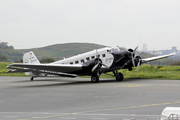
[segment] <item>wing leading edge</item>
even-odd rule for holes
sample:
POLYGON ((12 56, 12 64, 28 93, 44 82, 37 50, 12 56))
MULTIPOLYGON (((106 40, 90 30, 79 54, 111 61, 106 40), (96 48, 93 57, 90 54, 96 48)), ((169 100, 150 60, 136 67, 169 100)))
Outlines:
POLYGON ((176 55, 175 51, 174 53, 172 53, 165 55, 159 56, 148 58, 146 58, 142 59, 142 63, 150 62, 156 60, 160 59, 165 58, 176 55))
POLYGON ((16 69, 18 67, 22 68, 26 68, 40 70, 46 70, 60 72, 69 73, 73 73, 75 71, 82 70, 82 65, 76 64, 78 65, 70 65, 54 64, 24 64, 14 63, 16 64, 12 64, 7 67, 7 68, 12 69, 16 69))

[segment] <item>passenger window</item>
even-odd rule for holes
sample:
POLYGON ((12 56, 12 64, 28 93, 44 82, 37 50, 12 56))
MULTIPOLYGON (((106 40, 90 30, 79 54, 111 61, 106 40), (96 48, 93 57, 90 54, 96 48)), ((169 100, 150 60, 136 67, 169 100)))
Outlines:
POLYGON ((92 56, 91 59, 94 59, 95 57, 96 56, 92 56))
POLYGON ((81 63, 84 63, 84 59, 83 60, 82 58, 81 63))
POLYGON ((107 55, 103 54, 102 53, 102 57, 105 57, 107 55))
POLYGON ((75 60, 75 64, 78 64, 80 62, 76 61, 75 60))
POLYGON ((100 55, 96 55, 96 57, 100 57, 100 55))
POLYGON ((73 62, 70 62, 70 64, 73 64, 73 62))
POLYGON ((90 60, 88 56, 86 59, 88 62, 90 60))

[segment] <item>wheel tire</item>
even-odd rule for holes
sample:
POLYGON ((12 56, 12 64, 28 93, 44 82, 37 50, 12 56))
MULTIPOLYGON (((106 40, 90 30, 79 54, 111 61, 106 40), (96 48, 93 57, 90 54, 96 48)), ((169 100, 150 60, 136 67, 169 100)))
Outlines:
POLYGON ((99 81, 99 77, 96 75, 92 75, 91 80, 92 83, 98 83, 99 81))
POLYGON ((124 77, 122 73, 118 73, 118 76, 116 78, 117 81, 123 81, 124 77))
POLYGON ((34 77, 31 77, 30 80, 33 81, 34 77))

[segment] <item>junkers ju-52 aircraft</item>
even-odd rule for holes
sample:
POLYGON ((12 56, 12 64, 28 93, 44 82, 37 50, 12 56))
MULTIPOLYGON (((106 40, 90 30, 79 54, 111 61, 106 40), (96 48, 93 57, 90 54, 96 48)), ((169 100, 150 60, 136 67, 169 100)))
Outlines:
POLYGON ((8 66, 6 67, 9 69, 14 69, 6 72, 8 73, 21 72, 25 72, 27 76, 28 75, 32 75, 31 80, 32 80, 36 77, 42 77, 50 75, 54 75, 68 77, 73 77, 89 75, 91 76, 91 80, 94 84, 99 82, 99 77, 100 77, 102 73, 113 72, 115 77, 117 81, 122 81, 124 78, 122 73, 118 72, 119 69, 127 69, 131 71, 133 67, 137 66, 137 70, 141 64, 147 62, 175 55, 175 53, 171 53, 171 54, 154 57, 149 58, 141 59, 141 57, 137 55, 137 57, 135 54, 137 47, 134 49, 122 50, 118 47, 106 47, 104 48, 98 49, 71 57, 51 63, 47 64, 40 64, 40 63, 35 55, 32 51, 25 53, 23 57, 23 63, 15 63, 8 66))

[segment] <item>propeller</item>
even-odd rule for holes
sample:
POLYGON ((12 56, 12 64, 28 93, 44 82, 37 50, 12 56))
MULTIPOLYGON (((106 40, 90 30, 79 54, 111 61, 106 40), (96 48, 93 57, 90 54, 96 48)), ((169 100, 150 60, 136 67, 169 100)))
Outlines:
POLYGON ((97 49, 96 50, 97 63, 92 69, 91 71, 94 72, 99 66, 101 69, 102 65, 108 68, 109 67, 101 62, 98 54, 97 49))
POLYGON ((98 61, 96 65, 93 67, 91 71, 94 72, 100 64, 100 61, 97 50, 96 48, 96 53, 97 61, 98 61))
POLYGON ((131 58, 131 59, 133 67, 135 67, 137 64, 137 70, 139 70, 139 67, 142 61, 141 57, 138 55, 136 57, 135 53, 138 47, 138 45, 134 50, 130 49, 128 49, 129 54, 130 52, 131 58))
POLYGON ((135 53, 138 47, 138 45, 134 50, 130 49, 128 50, 131 55, 131 56, 133 67, 135 67, 135 63, 134 59, 135 53))

